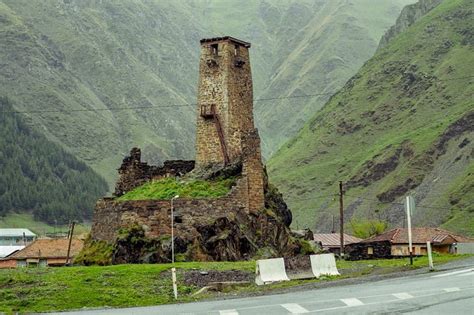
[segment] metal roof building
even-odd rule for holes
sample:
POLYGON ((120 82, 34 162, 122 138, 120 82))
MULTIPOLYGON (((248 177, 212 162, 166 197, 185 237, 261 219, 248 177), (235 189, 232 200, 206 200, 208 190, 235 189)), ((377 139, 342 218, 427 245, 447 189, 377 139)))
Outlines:
POLYGON ((34 233, 27 229, 21 228, 6 228, 4 229, 0 229, 0 246, 15 246, 26 245, 31 242, 35 240, 36 236, 34 233))
POLYGON ((19 236, 23 237, 23 232, 26 237, 36 237, 36 234, 35 234, 28 229, 20 228, 0 228, 0 237, 15 237, 19 236))
POLYGON ((3 258, 8 256, 26 247, 24 246, 0 246, 0 258, 3 258))

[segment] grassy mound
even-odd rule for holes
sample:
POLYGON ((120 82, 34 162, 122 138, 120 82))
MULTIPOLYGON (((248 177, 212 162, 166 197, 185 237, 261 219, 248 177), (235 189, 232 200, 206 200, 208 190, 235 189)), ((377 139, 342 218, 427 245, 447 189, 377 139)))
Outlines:
POLYGON ((216 198, 224 196, 229 192, 231 187, 235 184, 236 178, 228 178, 224 179, 220 178, 211 181, 199 180, 190 180, 186 181, 173 178, 169 178, 165 179, 152 181, 140 186, 118 198, 119 201, 138 200, 147 200, 151 199, 156 200, 168 200, 177 195, 183 198, 216 198))
POLYGON ((100 266, 110 265, 112 261, 113 246, 104 241, 96 241, 91 239, 89 235, 85 242, 84 246, 80 253, 75 257, 74 262, 75 264, 79 264, 87 266, 94 265, 102 265, 100 266))

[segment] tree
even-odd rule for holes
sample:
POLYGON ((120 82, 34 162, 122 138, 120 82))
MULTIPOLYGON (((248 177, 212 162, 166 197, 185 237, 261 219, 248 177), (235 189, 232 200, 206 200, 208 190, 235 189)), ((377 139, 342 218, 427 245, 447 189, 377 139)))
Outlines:
POLYGON ((362 219, 351 219, 350 224, 352 231, 354 236, 364 239, 374 236, 382 234, 388 227, 388 222, 376 219, 368 219, 370 220, 362 219))

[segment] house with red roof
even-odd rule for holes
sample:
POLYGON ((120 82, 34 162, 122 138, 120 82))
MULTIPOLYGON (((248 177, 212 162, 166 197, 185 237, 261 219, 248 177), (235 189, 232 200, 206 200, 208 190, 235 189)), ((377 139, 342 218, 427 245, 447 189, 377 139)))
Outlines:
MULTIPOLYGON (((377 236, 356 243, 350 244, 345 247, 346 254, 352 259, 391 258, 409 256, 408 228, 395 228, 377 236)), ((424 227, 412 228, 412 251, 413 255, 427 255, 427 241, 430 241, 433 252, 442 253, 456 253, 456 243, 474 243, 474 240, 440 228, 424 227)))
MULTIPOLYGON (((69 239, 37 239, 37 240, 23 248, 5 257, 0 259, 0 268, 11 268, 31 266, 62 266, 66 264, 69 243, 69 239)), ((72 262, 72 258, 80 252, 83 246, 83 241, 78 239, 72 239, 69 256, 72 262)))
MULTIPOLYGON (((319 234, 314 234, 313 238, 316 243, 321 244, 322 249, 329 252, 339 255, 340 251, 340 233, 317 233, 319 234)), ((362 241, 362 239, 344 233, 344 246, 362 241)))

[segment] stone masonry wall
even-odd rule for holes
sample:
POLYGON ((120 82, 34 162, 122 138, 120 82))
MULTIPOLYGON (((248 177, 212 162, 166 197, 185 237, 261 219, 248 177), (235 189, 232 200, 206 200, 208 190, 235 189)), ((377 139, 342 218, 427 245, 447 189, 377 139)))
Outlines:
MULTIPOLYGON (((190 177, 205 178, 207 173, 224 174, 233 166, 240 166, 237 173, 228 176, 240 176, 229 193, 224 197, 212 199, 193 199, 179 198, 174 201, 175 236, 188 245, 198 241, 207 258, 222 260, 246 259, 250 253, 254 253, 262 247, 270 247, 277 253, 295 254, 299 245, 292 243, 288 226, 291 222, 291 214, 278 191, 267 183, 262 161, 259 135, 254 126, 253 109, 252 81, 248 50, 250 44, 227 37, 201 41, 201 51, 197 122, 196 161, 166 161, 162 167, 151 166, 141 161, 141 151, 134 147, 129 156, 124 159, 119 171, 120 176, 116 186, 115 195, 120 196, 136 187, 154 179, 172 176, 182 176, 192 171, 190 177), (201 106, 215 105, 223 133, 230 164, 225 165, 215 119, 201 116, 201 106), (268 205, 273 211, 263 211, 266 205, 265 194, 269 195, 268 205)), ((95 208, 91 235, 93 240, 101 240, 112 243, 116 241, 120 228, 139 224, 148 239, 158 239, 169 237, 171 233, 171 200, 118 201, 112 198, 105 198, 98 201, 95 208)))
MULTIPOLYGON (((144 228, 146 237, 154 238, 166 235, 170 235, 171 211, 171 200, 149 200, 127 201, 119 202, 111 198, 103 198, 97 202, 94 213, 94 218, 91 233, 93 239, 106 241, 112 244, 116 239, 118 230, 122 227, 127 227, 134 224, 138 224, 144 228)), ((174 211, 176 235, 182 238, 191 239, 198 236, 194 226, 196 222, 202 224, 206 222, 212 223, 217 217, 224 217, 241 212, 246 213, 246 206, 241 203, 241 198, 239 186, 242 186, 238 180, 237 186, 233 187, 230 193, 225 197, 213 199, 185 199, 183 198, 174 200, 174 211)))
POLYGON ((137 148, 133 148, 130 153, 130 156, 125 157, 121 166, 118 170, 119 174, 119 178, 116 184, 114 196, 120 196, 133 189, 151 180, 175 176, 182 176, 194 169, 195 161, 189 161, 180 160, 172 161, 165 161, 163 166, 153 166, 146 164, 148 163, 141 162, 141 151, 137 148))
POLYGON ((264 184, 264 171, 261 157, 260 144, 260 138, 257 129, 253 129, 242 136, 243 175, 247 180, 247 198, 248 202, 247 207, 250 212, 255 212, 265 208, 264 184))
POLYGON ((196 161, 197 167, 205 167, 210 164, 223 164, 224 159, 215 121, 211 118, 201 117, 201 107, 214 105, 222 128, 226 149, 231 163, 241 156, 241 133, 253 129, 253 106, 252 83, 248 48, 230 39, 222 39, 214 41, 202 43, 201 48, 197 117, 196 146, 196 161), (214 48, 217 44, 217 54, 214 48))

